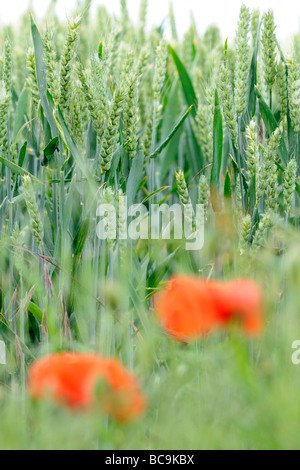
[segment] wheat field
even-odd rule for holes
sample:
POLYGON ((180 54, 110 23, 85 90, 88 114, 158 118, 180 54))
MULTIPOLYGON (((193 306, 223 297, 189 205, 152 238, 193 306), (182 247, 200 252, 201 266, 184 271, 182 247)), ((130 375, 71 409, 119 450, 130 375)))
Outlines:
MULTIPOLYGON (((182 39, 178 34, 172 6, 167 21, 171 34, 166 34, 164 24, 151 29, 147 27, 147 0, 141 0, 139 21, 135 25, 129 16, 125 0, 121 0, 121 17, 111 16, 102 6, 92 16, 90 0, 81 1, 68 22, 59 20, 55 12, 56 0, 52 1, 44 20, 36 22, 34 11, 28 11, 18 22, 0 30, 0 358, 0 449, 148 450, 205 449, 299 449, 300 383, 297 348, 300 335, 300 234, 299 230, 300 162, 300 34, 294 38, 292 50, 283 50, 276 37, 276 19, 271 11, 252 11, 242 4, 236 30, 225 42, 215 25, 200 34, 194 21, 182 39), (34 399, 28 387, 28 372, 41 358, 69 352, 116 359, 137 378, 147 404, 138 419, 122 424, 101 407, 73 411, 52 399, 34 399), (260 287, 263 299, 263 328, 255 338, 249 337, 238 322, 188 341, 177 341, 163 329, 156 314, 156 300, 175 274, 223 283, 243 279, 252 280, 260 287), (149 218, 145 214, 153 205, 182 207, 193 238, 197 233, 199 218, 203 239, 200 249, 186 250, 187 239, 175 238, 173 225, 168 238, 149 236, 149 218), (134 205, 140 217, 132 227, 134 235, 127 234, 130 207, 134 205), (105 204, 110 208, 105 215, 106 238, 101 237, 100 223, 105 204)), ((181 299, 192 299, 193 292, 182 287, 181 299)))

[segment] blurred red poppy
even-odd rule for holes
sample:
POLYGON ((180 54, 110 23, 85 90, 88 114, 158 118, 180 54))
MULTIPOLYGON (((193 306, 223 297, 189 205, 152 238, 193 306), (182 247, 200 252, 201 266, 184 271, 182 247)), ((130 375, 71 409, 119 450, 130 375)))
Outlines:
POLYGON ((42 399, 49 398, 72 409, 94 407, 99 400, 102 409, 105 413, 112 416, 120 422, 126 422, 139 417, 144 413, 146 406, 146 400, 138 385, 136 378, 132 373, 126 370, 118 360, 103 358, 93 354, 65 353, 61 354, 55 354, 37 361, 30 367, 28 378, 28 391, 33 398, 42 399), (99 383, 99 391, 96 389, 99 383))
POLYGON ((261 333, 263 328, 262 297, 259 286, 253 281, 243 279, 225 283, 210 281, 195 277, 176 277, 171 279, 164 291, 159 294, 155 307, 156 313, 164 329, 176 339, 182 342, 188 342, 210 333, 215 330, 227 328, 235 319, 240 320, 245 331, 250 336, 255 336, 261 333))

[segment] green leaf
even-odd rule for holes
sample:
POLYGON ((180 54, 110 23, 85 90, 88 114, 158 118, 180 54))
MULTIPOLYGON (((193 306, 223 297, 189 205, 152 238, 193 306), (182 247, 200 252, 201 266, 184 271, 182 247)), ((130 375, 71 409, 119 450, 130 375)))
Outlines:
MULTIPOLYGON (((89 173, 87 166, 81 154, 78 150, 76 145, 71 135, 67 125, 65 121, 60 107, 58 107, 57 112, 53 115, 58 129, 62 137, 70 151, 73 156, 76 163, 83 174, 88 180, 90 182, 92 181, 91 176, 89 173)), ((48 96, 52 96, 48 92, 48 96)))
POLYGON ((133 205, 135 197, 140 186, 140 184, 143 178, 144 164, 144 151, 139 151, 136 156, 133 160, 126 186, 126 191, 128 206, 133 205))
POLYGON ((103 50, 103 41, 101 40, 99 44, 98 51, 98 57, 101 61, 102 58, 103 50))
MULTIPOLYGON (((194 133, 191 122, 188 118, 184 124, 186 139, 186 143, 182 142, 182 149, 183 155, 186 151, 186 157, 190 168, 192 173, 196 174, 203 168, 204 164, 204 160, 202 152, 194 133)), ((185 137, 183 133, 181 137, 185 137)))
MULTIPOLYGON (((284 173, 285 169, 276 161, 275 163, 276 165, 280 170, 280 171, 284 173)), ((296 182, 296 191, 299 196, 300 196, 300 187, 299 183, 296 182)))
MULTIPOLYGON (((8 327, 6 323, 1 320, 0 321, 0 333, 2 337, 6 342, 11 342, 9 343, 15 344, 16 338, 16 334, 8 327)), ((25 344, 21 341, 19 337, 18 336, 18 340, 21 346, 22 350, 25 355, 26 356, 32 359, 35 359, 34 355, 31 352, 25 344)))
MULTIPOLYGON (((90 224, 90 219, 88 216, 86 219, 80 222, 80 226, 78 231, 74 239, 73 244, 74 255, 73 270, 73 278, 75 279, 77 275, 77 271, 88 236, 89 232, 90 224)), ((72 281, 72 285, 71 292, 69 302, 68 311, 72 313, 74 306, 74 302, 76 291, 76 283, 72 281)), ((79 328, 78 327, 76 320, 74 324, 75 329, 79 328)))
POLYGON ((166 106, 165 106, 162 118, 162 123, 161 130, 162 140, 165 140, 170 133, 175 124, 177 119, 178 111, 180 105, 179 98, 179 92, 181 92, 179 84, 179 80, 177 77, 173 82, 172 86, 166 95, 166 106))
POLYGON ((270 135, 275 131, 278 126, 278 124, 272 112, 269 107, 265 102, 261 96, 259 99, 259 104, 260 112, 266 127, 269 134, 270 135))
POLYGON ((20 150, 18 165, 22 168, 24 163, 25 158, 27 149, 27 141, 25 141, 20 150))
POLYGON ((47 119, 49 123, 51 128, 52 136, 54 137, 58 136, 58 132, 55 123, 52 113, 50 109, 47 97, 47 87, 46 68, 44 58, 44 45, 41 36, 31 14, 31 29, 34 47, 35 52, 36 70, 37 80, 41 104, 47 119))
POLYGON ((228 169, 226 172, 224 186, 224 197, 227 198, 231 198, 232 196, 232 184, 230 175, 228 169))
POLYGON ((176 248, 171 254, 162 261, 162 263, 157 266, 152 273, 147 279, 147 287, 152 289, 156 289, 159 285, 170 268, 170 263, 172 260, 176 255, 179 249, 180 248, 176 248))
POLYGON ((14 122, 13 133, 12 142, 13 140, 14 142, 17 137, 20 130, 24 124, 25 122, 25 118, 27 110, 28 102, 28 95, 29 91, 27 86, 25 86, 19 97, 17 104, 16 110, 14 116, 14 122))
POLYGON ((257 63, 259 43, 260 37, 260 33, 261 25, 260 23, 258 30, 257 37, 255 43, 249 74, 248 93, 248 114, 251 120, 254 115, 255 115, 256 111, 256 96, 255 89, 257 82, 257 63))
POLYGON ((42 181, 41 181, 29 172, 18 165, 0 156, 0 161, 8 168, 12 171, 12 172, 21 176, 27 175, 31 177, 32 179, 33 180, 40 183, 41 184, 43 184, 42 181))
POLYGON ((120 146, 114 153, 112 158, 112 162, 110 171, 111 175, 114 175, 116 170, 117 170, 121 157, 124 153, 124 149, 120 146))
POLYGON ((76 258, 81 257, 89 232, 90 222, 89 218, 88 218, 82 222, 80 226, 80 228, 74 240, 74 255, 76 258))
POLYGON ((190 106, 187 110, 175 125, 171 132, 168 136, 156 149, 150 156, 150 158, 154 158, 156 157, 166 148, 170 141, 184 122, 191 112, 194 106, 190 106))
POLYGON ((32 302, 30 302, 28 306, 28 312, 32 314, 38 321, 38 322, 42 324, 43 318, 43 312, 32 302))
POLYGON ((248 195, 247 193, 248 198, 247 205, 247 209, 250 214, 253 214, 254 210, 256 206, 256 179, 255 174, 250 182, 248 190, 248 195))
POLYGON ((93 127, 91 119, 90 119, 88 127, 87 138, 86 146, 87 150, 87 155, 89 159, 94 159, 96 158, 97 150, 97 135, 93 127))
POLYGON ((171 54, 177 69, 181 83, 184 95, 188 106, 191 107, 192 105, 192 113, 193 117, 196 117, 196 110, 198 105, 197 100, 196 93, 195 93, 191 79, 185 67, 181 61, 173 48, 169 44, 168 49, 171 54))
POLYGON ((44 157, 48 160, 55 152, 55 151, 59 149, 59 137, 55 137, 55 138, 51 140, 44 150, 44 157))
MULTIPOLYGON (((259 106, 260 112, 268 133, 270 136, 279 126, 279 125, 274 115, 269 107, 265 102, 262 97, 257 88, 255 88, 255 92, 259 99, 259 106)), ((278 154, 284 166, 286 166, 289 159, 288 151, 285 143, 282 137, 278 150, 278 154)))
POLYGON ((226 38, 225 42, 224 51, 225 61, 227 60, 228 52, 228 38, 226 38))
POLYGON ((213 161, 211 175, 211 185, 215 187, 219 187, 221 164, 222 166, 223 144, 223 123, 218 94, 217 89, 215 89, 215 108, 214 112, 213 133, 213 161))
POLYGON ((165 190, 170 188, 169 186, 165 186, 156 190, 150 194, 143 200, 141 204, 145 204, 148 201, 153 197, 162 192, 165 191, 165 190))
MULTIPOLYGON (((179 92, 181 93, 179 84, 179 80, 180 79, 176 78, 169 92, 166 96, 167 102, 163 115, 163 119, 161 131, 162 140, 165 140, 168 136, 176 123, 179 107, 179 92)), ((167 147, 162 151, 160 161, 160 169, 161 179, 163 182, 170 170, 170 166, 174 163, 176 167, 178 160, 178 149, 180 138, 183 129, 182 126, 174 136, 167 147)))
POLYGON ((260 222, 260 217, 258 209, 259 208, 255 206, 254 211, 252 217, 250 235, 249 240, 252 241, 255 235, 255 234, 260 222))

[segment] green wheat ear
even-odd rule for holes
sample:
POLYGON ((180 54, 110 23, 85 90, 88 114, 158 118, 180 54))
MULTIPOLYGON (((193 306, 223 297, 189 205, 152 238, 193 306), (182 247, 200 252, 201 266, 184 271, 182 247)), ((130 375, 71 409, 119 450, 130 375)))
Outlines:
MULTIPOLYGON (((83 65, 79 61, 77 64, 77 73, 81 85, 81 89, 92 121, 94 129, 99 139, 103 136, 104 128, 104 116, 105 112, 104 99, 104 91, 102 88, 100 91, 100 85, 98 85, 98 93, 97 93, 90 76, 85 70, 83 65)), ((97 74, 99 82, 102 81, 102 75, 97 74)), ((98 62, 98 59, 93 59, 98 62)), ((95 64, 95 69, 97 66, 95 64)))
POLYGON ((260 11, 259 9, 255 9, 252 14, 251 19, 251 27, 252 43, 254 47, 257 38, 259 25, 260 19, 260 11))
POLYGON ((198 98, 199 105, 198 105, 196 117, 196 121, 192 123, 195 135, 200 145, 205 157, 207 163, 211 163, 213 155, 213 131, 214 109, 214 99, 213 88, 207 89, 205 99, 206 97, 205 103, 201 102, 200 95, 198 98))
POLYGON ((10 96, 6 89, 5 83, 0 81, 0 155, 7 159, 8 153, 8 113, 10 96))
POLYGON ((252 216, 248 215, 242 219, 240 232, 239 247, 241 255, 243 255, 249 250, 250 244, 249 240, 250 236, 251 228, 251 217, 252 216))
POLYGON ((31 93, 32 99, 33 107, 34 109, 38 105, 39 99, 39 93, 36 74, 36 66, 34 49, 30 48, 28 51, 27 56, 27 71, 28 69, 27 85, 31 93))
POLYGON ((58 104, 59 100, 59 76, 57 68, 57 52, 55 48, 54 40, 53 36, 53 32, 47 29, 44 40, 45 57, 45 61, 47 69, 47 85, 55 103, 58 104))
POLYGON ((12 243, 14 247, 14 264, 21 278, 26 276, 27 272, 26 274, 24 263, 24 252, 22 248, 21 248, 24 244, 23 235, 20 231, 18 224, 16 224, 12 232, 11 239, 12 243))
POLYGON ((127 253, 126 251, 128 247, 127 242, 127 207, 125 206, 124 195, 123 191, 120 189, 117 196, 118 210, 118 240, 119 252, 122 266, 125 266, 126 261, 127 257, 127 253))
POLYGON ((300 131, 300 68, 298 64, 295 59, 290 59, 288 62, 288 90, 290 113, 293 130, 297 135, 300 131))
POLYGON ((69 111, 69 105, 71 93, 72 83, 71 77, 72 65, 76 52, 79 36, 79 32, 81 21, 81 16, 78 16, 74 19, 70 20, 68 27, 64 49, 61 62, 60 81, 60 105, 63 110, 69 111))
POLYGON ((142 41, 143 43, 145 39, 145 32, 147 16, 148 4, 148 0, 141 0, 140 10, 139 21, 139 25, 140 37, 142 41))
POLYGON ((170 3, 169 14, 170 23, 172 35, 173 40, 176 42, 178 41, 178 36, 176 22, 173 7, 172 2, 170 3))
POLYGON ((192 207, 192 204, 187 186, 183 171, 180 168, 175 174, 177 186, 178 195, 183 208, 185 208, 185 216, 187 221, 193 228, 195 231, 195 222, 194 211, 192 207))
POLYGON ((204 216, 208 215, 207 214, 208 209, 209 205, 209 187, 207 179, 205 175, 201 175, 199 182, 198 193, 198 204, 203 205, 204 209, 204 216))
POLYGON ((165 40, 161 40, 156 50, 156 58, 154 78, 153 86, 154 94, 154 99, 159 101, 160 96, 163 86, 165 78, 166 73, 167 59, 167 44, 165 40))
POLYGON ((138 138, 137 134, 138 130, 139 119, 138 110, 138 90, 139 80, 136 75, 131 73, 127 76, 128 92, 125 99, 124 110, 124 114, 123 119, 124 125, 124 129, 125 147, 131 159, 135 157, 137 148, 138 138))
POLYGON ((127 26, 130 20, 129 19, 129 15, 128 11, 127 2, 126 0, 120 0, 121 6, 122 24, 125 31, 127 28, 127 26))
POLYGON ((107 119, 106 127, 101 144, 100 159, 100 173, 102 176, 106 172, 110 170, 113 156, 114 152, 115 152, 119 135, 119 130, 120 116, 123 108, 123 104, 126 93, 125 87, 121 87, 116 89, 114 96, 107 119))
POLYGON ((286 65, 282 62, 280 62, 278 66, 277 82, 278 94, 279 105, 281 116, 282 120, 283 119, 287 116, 288 104, 288 86, 286 70, 286 65))
POLYGON ((297 168, 297 161, 293 158, 288 164, 287 168, 285 171, 284 175, 283 190, 283 194, 284 204, 286 216, 288 218, 291 211, 292 205, 292 200, 295 190, 296 186, 297 168))
MULTIPOLYGON (((111 251, 114 249, 116 236, 116 223, 115 212, 111 211, 109 211, 107 217, 107 228, 106 226, 107 234, 107 241, 109 248, 111 251)), ((115 207, 116 201, 114 190, 110 187, 105 187, 102 192, 101 197, 101 203, 106 205, 113 206, 115 207)))
POLYGON ((278 185, 278 172, 277 168, 276 163, 278 159, 277 151, 282 137, 283 129, 283 124, 281 124, 275 131, 271 136, 268 143, 267 150, 261 147, 262 151, 262 163, 259 169, 257 179, 257 205, 258 205, 265 192, 267 195, 267 204, 268 208, 273 209, 277 208, 278 185))
POLYGON ((194 28, 190 27, 188 31, 185 34, 183 39, 182 48, 182 56, 184 60, 184 63, 186 67, 190 72, 192 69, 194 58, 194 28))
POLYGON ((12 76, 12 55, 11 46, 10 42, 6 39, 4 47, 4 57, 3 70, 2 75, 3 79, 0 83, 0 155, 6 158, 9 158, 9 139, 8 135, 9 129, 9 122, 8 118, 10 98, 11 98, 12 76))
POLYGON ((250 10, 243 4, 240 11, 240 15, 236 39, 236 59, 235 82, 235 100, 237 113, 241 114, 244 110, 247 102, 248 80, 250 65, 250 50, 248 42, 248 38, 250 29, 250 10))
POLYGON ((252 247, 254 251, 256 251, 263 247, 265 245, 271 230, 274 225, 274 214, 270 211, 268 211, 264 216, 260 222, 257 230, 254 237, 252 247))
POLYGON ((10 41, 6 40, 5 42, 4 49, 4 54, 3 75, 3 80, 5 84, 6 92, 10 94, 11 93, 12 79, 12 53, 10 41))
POLYGON ((266 196, 266 206, 267 210, 270 210, 275 212, 278 208, 278 195, 279 191, 278 176, 278 170, 277 166, 274 162, 270 168, 268 172, 268 176, 266 182, 266 188, 265 192, 266 196))
POLYGON ((31 178, 27 175, 22 177, 24 192, 24 197, 29 216, 32 232, 33 235, 39 250, 41 253, 43 250, 43 228, 41 219, 38 207, 36 200, 31 178))
POLYGON ((274 20, 274 14, 272 10, 270 10, 263 15, 263 19, 262 42, 263 60, 265 76, 265 80, 267 84, 269 90, 272 90, 274 83, 275 83, 277 66, 276 61, 276 39, 275 32, 276 26, 274 20))
POLYGON ((229 66, 227 59, 226 62, 222 65, 220 69, 219 84, 220 96, 222 104, 225 120, 230 133, 231 137, 233 143, 236 148, 238 147, 238 130, 236 116, 236 110, 234 101, 234 97, 232 87, 229 66))
POLYGON ((246 139, 247 145, 246 150, 246 154, 248 173, 248 179, 250 182, 257 173, 259 161, 259 153, 258 138, 257 127, 256 123, 253 119, 246 129, 246 139))

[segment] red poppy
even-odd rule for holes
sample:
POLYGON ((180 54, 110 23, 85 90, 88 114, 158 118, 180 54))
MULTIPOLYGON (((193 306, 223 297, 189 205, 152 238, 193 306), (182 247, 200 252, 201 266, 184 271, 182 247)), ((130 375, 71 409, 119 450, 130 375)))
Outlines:
POLYGON ((169 282, 167 287, 159 296, 155 308, 158 317, 164 329, 172 336, 182 342, 188 342, 194 340, 215 330, 224 328, 235 319, 240 319, 247 334, 253 337, 261 332, 263 327, 262 306, 262 298, 260 290, 257 284, 249 280, 239 280, 227 283, 213 282, 194 277, 175 277, 169 282))
POLYGON ((121 422, 129 421, 142 415, 146 406, 146 400, 139 387, 135 376, 124 368, 118 360, 102 358, 93 354, 66 353, 62 354, 55 354, 37 361, 30 367, 28 379, 28 392, 34 398, 42 399, 49 398, 58 403, 63 404, 72 409, 93 407, 99 401, 104 412, 121 422), (100 385, 98 398, 97 389, 98 382, 100 385))
POLYGON ((261 289, 256 282, 246 279, 241 279, 222 284, 223 283, 209 283, 209 288, 214 299, 215 304, 218 311, 218 317, 222 324, 225 325, 234 320, 240 320, 246 333, 250 336, 257 336, 263 331, 263 305, 261 289))

